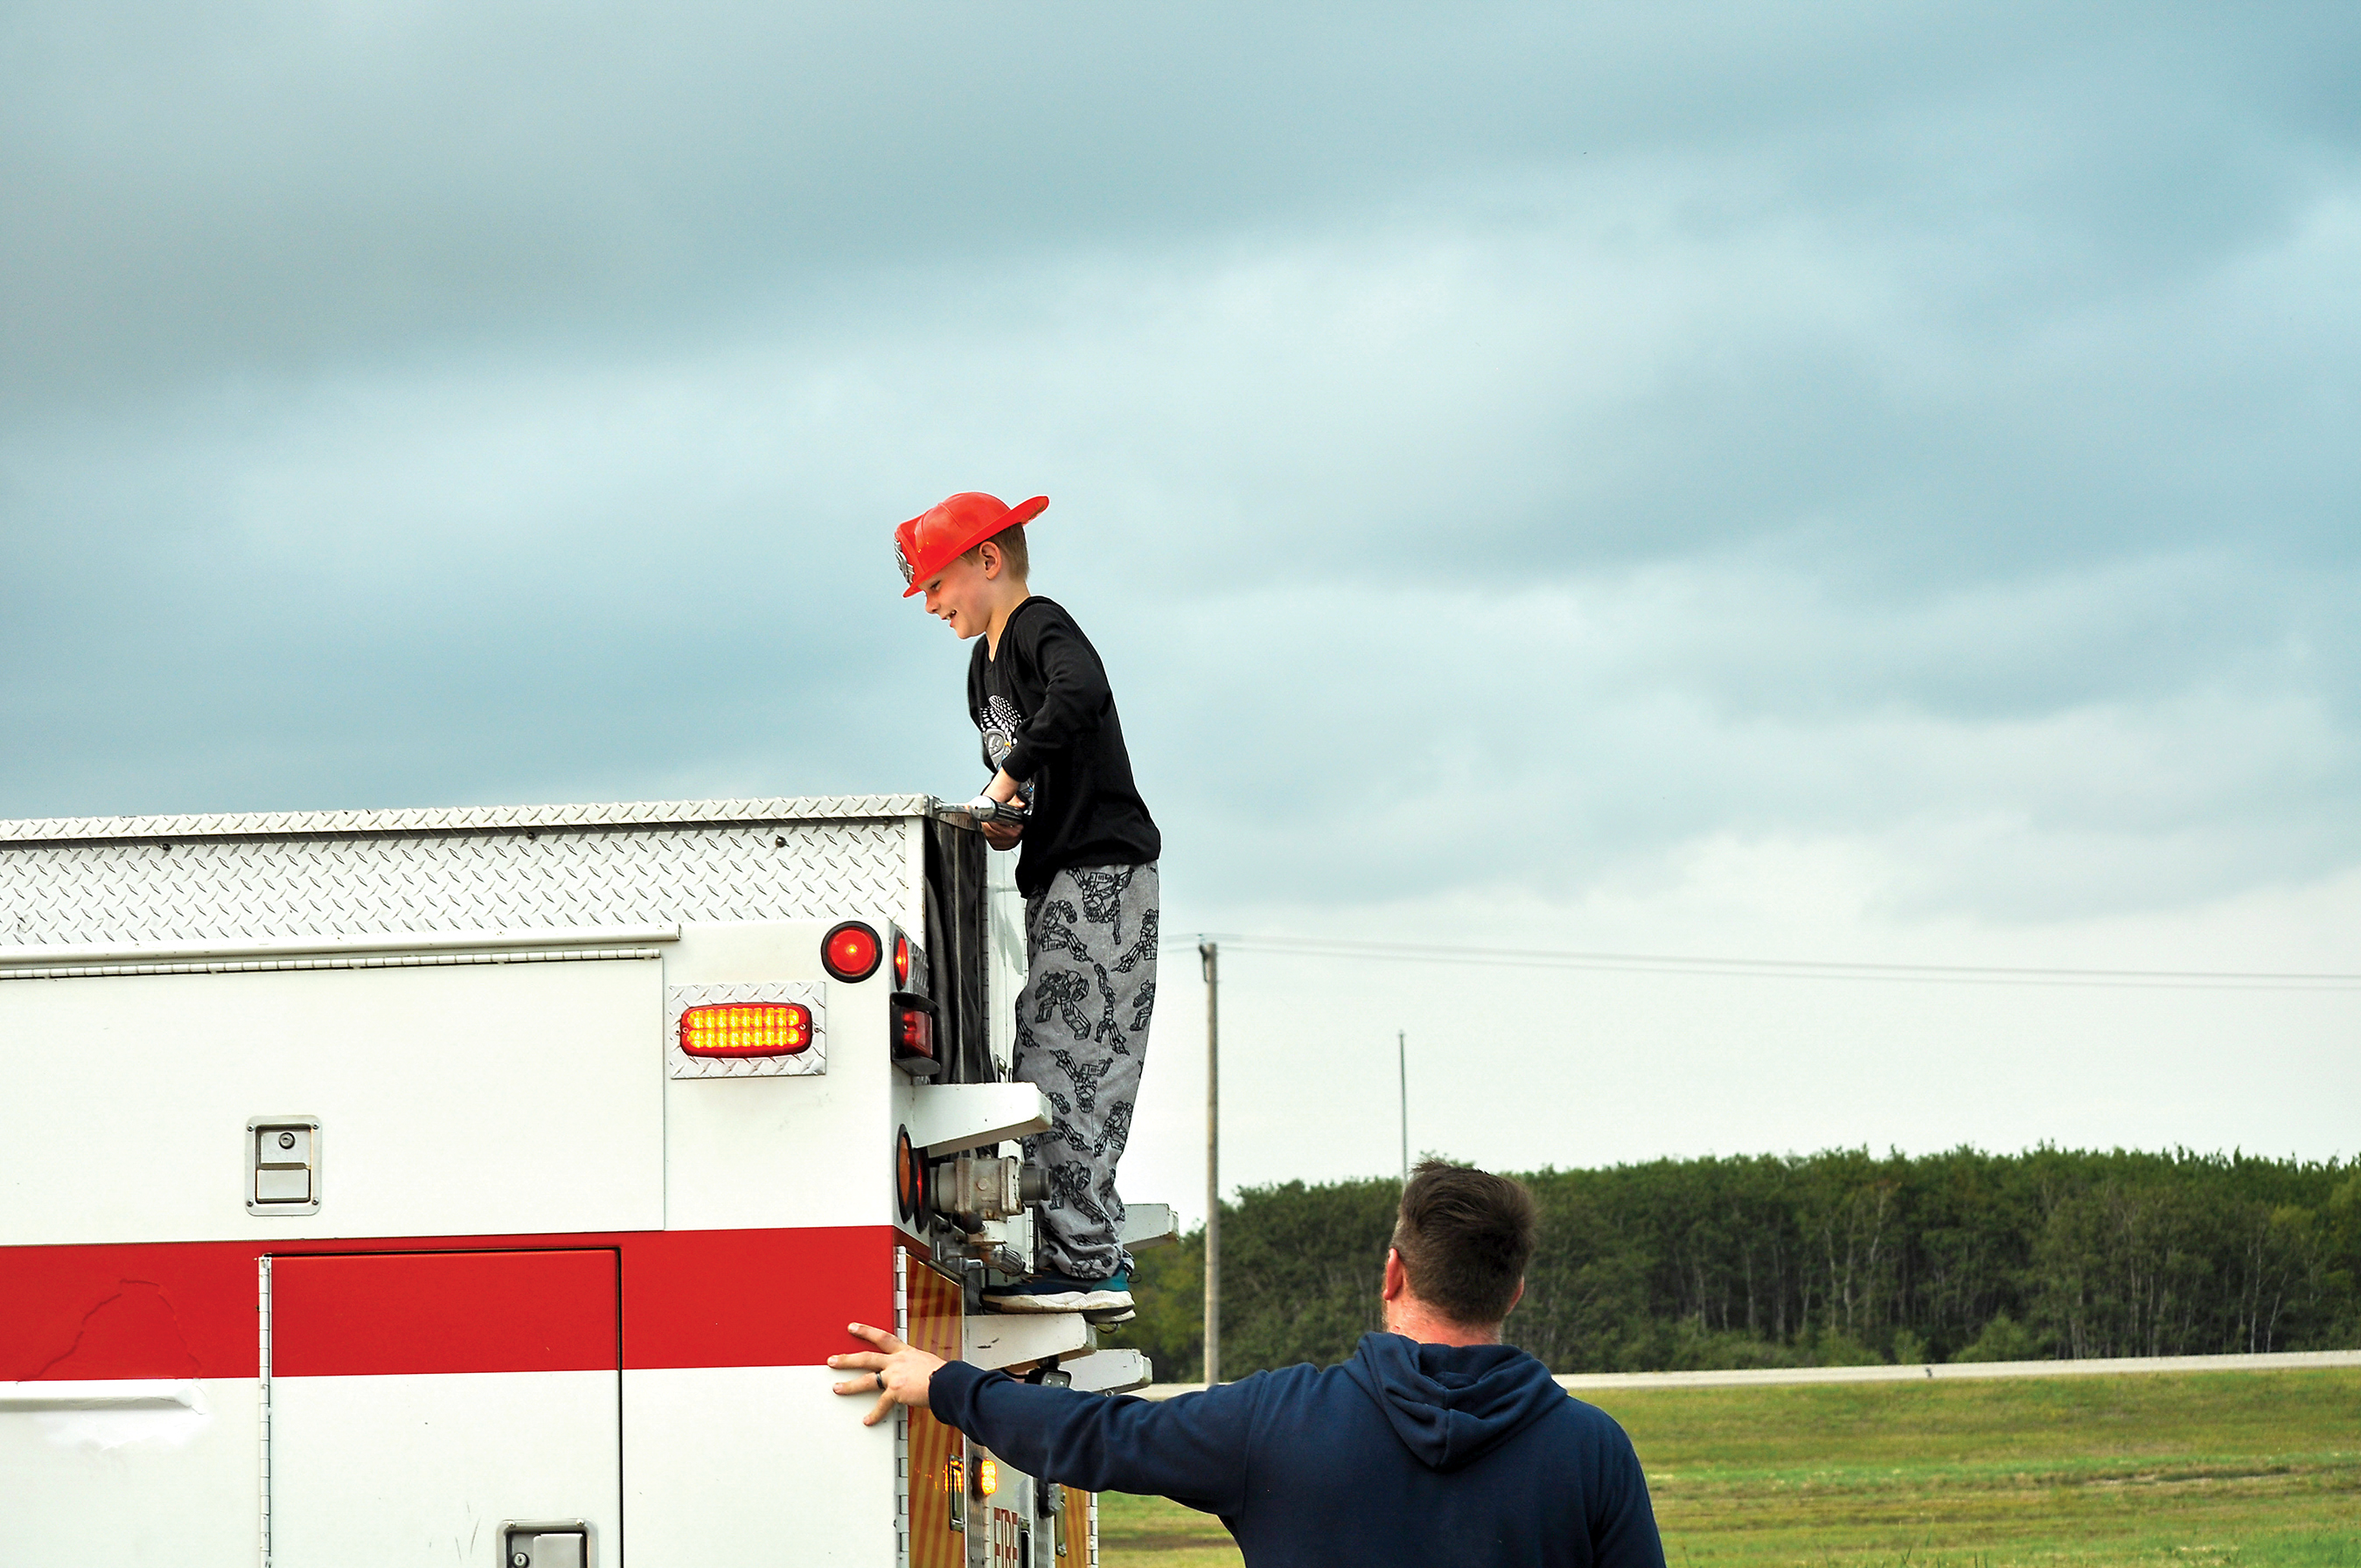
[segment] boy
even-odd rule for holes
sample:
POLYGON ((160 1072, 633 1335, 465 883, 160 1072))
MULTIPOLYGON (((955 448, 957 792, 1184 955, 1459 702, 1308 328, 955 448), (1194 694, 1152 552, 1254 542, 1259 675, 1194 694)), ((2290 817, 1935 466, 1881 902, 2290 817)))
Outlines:
POLYGON ((1026 810, 1023 821, 988 820, 983 831, 996 850, 1023 844, 1015 881, 1026 902, 1027 981, 1018 996, 1012 1076, 1038 1086, 1054 1107, 1051 1129, 1025 1142, 1026 1158, 1046 1172, 1050 1197, 1038 1212, 1035 1279, 986 1292, 986 1302, 1006 1311, 1082 1311, 1106 1321, 1131 1316, 1130 1260, 1117 1236, 1126 1212, 1114 1182, 1131 1124, 1156 988, 1160 835, 1136 787, 1115 704, 1100 658, 1066 610, 1028 592, 1025 525, 1049 505, 1044 496, 1010 508, 988 494, 959 493, 897 528, 895 542, 906 588, 962 640, 972 640, 967 697, 992 778, 983 798, 1026 810))

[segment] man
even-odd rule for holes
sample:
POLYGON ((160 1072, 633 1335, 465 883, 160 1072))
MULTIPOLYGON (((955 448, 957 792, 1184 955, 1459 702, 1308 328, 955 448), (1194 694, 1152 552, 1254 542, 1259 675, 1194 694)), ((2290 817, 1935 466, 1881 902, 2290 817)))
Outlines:
POLYGON ((1291 1366, 1159 1403, 1027 1384, 911 1349, 881 1329, 850 1325, 876 1350, 830 1357, 830 1365, 874 1375, 836 1384, 837 1393, 881 1395, 864 1422, 881 1420, 896 1403, 927 1409, 1026 1472, 1082 1488, 1160 1495, 1222 1517, 1250 1564, 1466 1564, 1600 1568, 1664 1568, 1643 1474, 1627 1436, 1604 1412, 1565 1395, 1535 1358, 1499 1343, 1502 1321, 1521 1296, 1537 1228, 1533 1199, 1518 1182, 1431 1159, 1418 1167, 1402 1197, 1381 1288, 1384 1332, 1364 1335, 1352 1359, 1338 1367, 1291 1366))

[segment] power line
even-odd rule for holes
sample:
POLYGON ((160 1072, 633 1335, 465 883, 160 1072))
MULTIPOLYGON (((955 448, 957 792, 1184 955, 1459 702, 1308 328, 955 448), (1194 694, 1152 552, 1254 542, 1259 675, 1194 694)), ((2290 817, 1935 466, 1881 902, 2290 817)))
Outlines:
MULTIPOLYGON (((1550 969, 1716 977, 1927 983, 2199 990, 2335 991, 2361 989, 2361 973, 2189 970, 1888 963, 1478 947, 1225 933, 1195 940, 1214 939, 1233 950, 1321 959, 1459 964, 1480 967, 1550 969)), ((1185 951, 1193 941, 1169 948, 1185 951)))

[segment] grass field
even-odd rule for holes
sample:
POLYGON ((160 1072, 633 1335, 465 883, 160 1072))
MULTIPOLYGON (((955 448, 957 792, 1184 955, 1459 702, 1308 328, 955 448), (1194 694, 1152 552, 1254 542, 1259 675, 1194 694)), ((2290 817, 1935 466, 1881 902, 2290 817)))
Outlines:
MULTIPOLYGON (((1647 1471, 1671 1568, 2111 1568, 2114 1564, 2187 1565, 2191 1568, 2361 1568, 2361 1370, 2326 1370, 1635 1391, 1590 1396, 1630 1431, 1647 1471)), ((1108 1495, 1102 1502, 1102 1559, 1108 1568, 1213 1568, 1240 1561, 1218 1521, 1160 1500, 1108 1495)))

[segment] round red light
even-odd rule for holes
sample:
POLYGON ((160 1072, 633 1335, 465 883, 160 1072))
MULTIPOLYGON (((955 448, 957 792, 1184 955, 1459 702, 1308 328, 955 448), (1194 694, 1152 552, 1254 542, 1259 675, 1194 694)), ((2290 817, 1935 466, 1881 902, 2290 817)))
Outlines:
POLYGON ((898 1212, 904 1221, 914 1225, 922 1224, 925 1206, 926 1161, 913 1143, 906 1126, 897 1129, 895 1157, 896 1165, 896 1201, 898 1212))
POLYGON ((846 921, 832 928, 823 940, 822 961, 829 975, 841 981, 851 982, 863 981, 876 970, 882 957, 882 942, 875 929, 859 921, 846 921))
POLYGON ((894 948, 894 967, 896 984, 907 988, 911 969, 911 945, 906 935, 896 931, 894 948))

